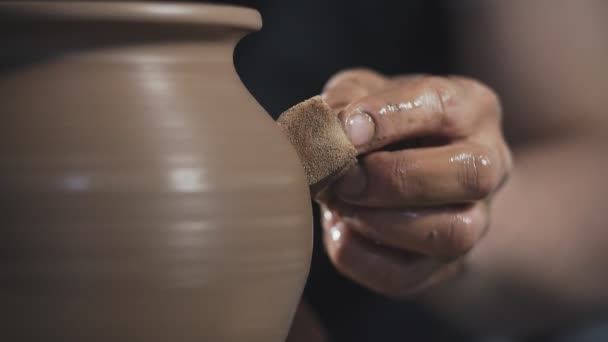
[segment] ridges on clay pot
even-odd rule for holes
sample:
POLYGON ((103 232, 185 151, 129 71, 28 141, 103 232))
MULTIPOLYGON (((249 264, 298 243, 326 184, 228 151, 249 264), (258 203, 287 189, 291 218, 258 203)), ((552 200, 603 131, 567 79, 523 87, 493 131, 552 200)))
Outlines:
POLYGON ((0 339, 14 341, 278 341, 285 339, 307 275, 312 247, 312 216, 307 182, 294 150, 272 121, 241 84, 232 64, 233 48, 241 36, 260 27, 260 17, 254 10, 226 6, 186 4, 18 2, 0 4, 0 35, 3 46, 0 63, 0 195, 2 225, 0 236, 0 311, 4 321, 0 339))

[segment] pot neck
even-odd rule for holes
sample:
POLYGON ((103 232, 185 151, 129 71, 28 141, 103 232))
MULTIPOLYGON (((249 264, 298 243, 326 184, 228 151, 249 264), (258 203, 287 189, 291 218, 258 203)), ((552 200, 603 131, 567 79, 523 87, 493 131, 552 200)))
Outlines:
POLYGON ((104 56, 103 52, 111 51, 106 57, 112 56, 122 58, 130 53, 132 58, 166 58, 167 60, 205 58, 232 62, 233 49, 240 38, 260 27, 261 21, 258 12, 251 9, 221 5, 136 3, 115 3, 93 2, 74 3, 56 2, 31 2, 25 1, 16 3, 0 3, 0 38, 7 53, 3 54, 4 65, 16 66, 29 64, 58 57, 75 56, 104 56))
POLYGON ((0 15, 3 21, 26 22, 54 21, 67 22, 78 21, 115 24, 120 23, 133 23, 159 25, 184 26, 212 26, 238 29, 248 32, 260 30, 262 24, 260 15, 256 10, 245 7, 204 3, 200 4, 184 3, 135 2, 97 1, 78 2, 74 1, 51 1, 6 1, 0 2, 0 15))

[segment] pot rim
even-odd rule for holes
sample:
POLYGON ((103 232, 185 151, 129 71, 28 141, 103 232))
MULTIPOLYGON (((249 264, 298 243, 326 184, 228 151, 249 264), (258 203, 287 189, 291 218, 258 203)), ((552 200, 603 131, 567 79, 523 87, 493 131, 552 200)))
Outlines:
POLYGON ((80 21, 84 20, 99 22, 130 22, 159 24, 200 25, 211 25, 226 26, 248 30, 259 30, 262 26, 261 16, 257 10, 245 7, 228 5, 205 3, 198 4, 181 2, 175 3, 166 3, 150 1, 119 2, 109 1, 87 1, 83 2, 69 1, 1 1, 0 6, 0 14, 12 14, 8 19, 12 21, 23 21, 29 19, 42 19, 56 21, 80 21))

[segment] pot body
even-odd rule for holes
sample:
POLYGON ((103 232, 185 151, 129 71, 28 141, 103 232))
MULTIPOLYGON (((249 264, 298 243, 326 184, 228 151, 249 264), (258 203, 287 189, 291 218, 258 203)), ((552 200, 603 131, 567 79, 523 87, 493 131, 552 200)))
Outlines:
POLYGON ((307 275, 312 247, 312 218, 307 184, 296 154, 270 118, 243 87, 233 67, 232 54, 237 40, 260 23, 256 11, 212 5, 45 3, 0 4, 1 38, 4 52, 0 55, 0 206, 0 310, 3 321, 0 338, 5 341, 282 341, 286 336, 307 275))

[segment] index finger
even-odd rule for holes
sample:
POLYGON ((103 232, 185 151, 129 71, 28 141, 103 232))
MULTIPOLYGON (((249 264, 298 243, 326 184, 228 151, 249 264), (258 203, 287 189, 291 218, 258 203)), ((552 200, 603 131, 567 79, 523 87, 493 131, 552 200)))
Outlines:
POLYGON ((474 133, 485 120, 495 119, 500 113, 497 97, 490 89, 475 81, 462 78, 449 78, 425 76, 405 80, 389 90, 364 97, 348 105, 338 114, 346 133, 365 131, 356 125, 367 121, 358 119, 363 116, 369 118, 368 123, 374 126, 371 130, 373 134, 363 143, 355 144, 360 153, 366 153, 406 139, 428 136, 456 139, 464 138, 474 133))

